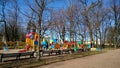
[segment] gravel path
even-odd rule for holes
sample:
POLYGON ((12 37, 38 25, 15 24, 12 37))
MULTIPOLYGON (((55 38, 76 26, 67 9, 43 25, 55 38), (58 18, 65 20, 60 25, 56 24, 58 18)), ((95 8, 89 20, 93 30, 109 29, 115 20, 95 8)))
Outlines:
POLYGON ((47 65, 39 67, 37 68, 120 68, 120 49, 116 49, 118 50, 113 50, 109 51, 106 53, 99 54, 86 57, 80 58, 75 59, 62 62, 59 62, 47 65))

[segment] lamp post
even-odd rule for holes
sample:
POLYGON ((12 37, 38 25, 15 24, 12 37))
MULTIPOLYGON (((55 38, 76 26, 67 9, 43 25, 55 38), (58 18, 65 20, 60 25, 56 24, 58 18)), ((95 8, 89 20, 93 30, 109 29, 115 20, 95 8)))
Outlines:
POLYGON ((5 28, 5 40, 7 37, 7 31, 6 28, 7 30, 6 25, 6 21, 4 20, 0 20, 0 22, 4 22, 5 28))

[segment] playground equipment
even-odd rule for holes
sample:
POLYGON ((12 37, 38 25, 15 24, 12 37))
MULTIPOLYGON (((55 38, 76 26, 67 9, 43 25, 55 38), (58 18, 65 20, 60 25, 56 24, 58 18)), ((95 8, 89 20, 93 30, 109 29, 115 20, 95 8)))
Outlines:
POLYGON ((59 50, 70 49, 74 49, 75 51, 79 49, 80 48, 84 48, 84 45, 82 45, 82 41, 75 42, 73 41, 71 42, 67 41, 63 41, 63 44, 59 44, 57 39, 56 38, 52 38, 52 39, 48 41, 47 39, 43 39, 42 46, 45 50, 46 49, 50 50, 48 49, 52 50, 50 49, 55 50, 59 50))
POLYGON ((5 46, 3 47, 4 51, 8 51, 8 46, 5 46))
POLYGON ((30 49, 34 51, 36 51, 36 45, 38 45, 38 34, 36 32, 32 32, 26 35, 26 47, 18 52, 25 52, 30 50, 30 49))
POLYGON ((89 43, 88 45, 87 49, 88 48, 92 51, 101 51, 102 49, 98 47, 99 48, 92 47, 91 43, 90 45, 89 43))
POLYGON ((45 38, 42 43, 43 48, 46 49, 48 48, 48 42, 45 38))

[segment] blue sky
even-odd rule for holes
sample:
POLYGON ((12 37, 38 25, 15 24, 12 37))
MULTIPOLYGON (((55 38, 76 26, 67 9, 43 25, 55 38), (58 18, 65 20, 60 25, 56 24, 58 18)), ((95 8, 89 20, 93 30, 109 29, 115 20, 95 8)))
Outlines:
MULTIPOLYGON (((68 4, 67 1, 68 0, 55 0, 55 1, 51 3, 48 5, 49 7, 57 9, 66 8, 67 4, 68 4)), ((26 0, 19 0, 19 3, 22 9, 27 9, 29 7, 26 6, 24 1, 26 0)))
MULTIPOLYGON (((55 1, 51 3, 48 5, 47 6, 47 7, 52 8, 54 8, 54 10, 58 10, 64 8, 66 8, 68 5, 67 0, 55 0, 55 1)), ((19 0, 19 4, 21 12, 21 16, 25 17, 26 16, 22 15, 22 13, 26 14, 26 13, 30 14, 29 10, 30 11, 31 11, 29 7, 26 5, 25 0, 19 0), (26 10, 27 10, 27 11, 26 12, 26 10)), ((28 18, 24 18, 24 22, 26 22, 26 19, 28 18)), ((31 0, 31 1, 32 1, 33 0, 31 0)), ((25 24, 24 23, 24 25, 25 25, 25 24)))
POLYGON ((58 1, 52 3, 48 6, 55 8, 56 9, 66 8, 68 3, 66 1, 68 0, 58 0, 58 1))
MULTIPOLYGON (((68 4, 69 6, 69 0, 55 0, 54 2, 48 5, 48 7, 53 8, 57 10, 64 8, 64 9, 67 8, 68 4)), ((25 0, 19 0, 19 5, 22 7, 20 7, 22 10, 27 9, 29 8, 25 5, 25 0)), ((104 6, 105 7, 111 6, 109 4, 111 3, 110 0, 103 0, 104 6)), ((90 1, 97 1, 95 0, 87 0, 90 1)), ((33 0, 31 0, 31 1, 32 1, 33 0)))
MULTIPOLYGON (((69 4, 68 0, 56 0, 56 1, 48 5, 47 7, 52 8, 54 8, 56 10, 62 9, 62 8, 66 9, 67 8, 69 4)), ((21 7, 20 7, 23 12, 25 12, 23 11, 27 12, 29 11, 25 11, 30 9, 27 8, 30 8, 26 6, 24 2, 24 0, 19 0, 19 3, 21 7)), ((110 1, 108 0, 104 0, 104 7, 110 6, 109 5, 110 1)), ((95 0, 87 0, 90 1, 97 1, 95 0)), ((90 2, 89 1, 89 3, 90 3, 90 2)), ((24 23, 24 25, 25 25, 25 24, 24 23)), ((55 36, 55 35, 54 34, 54 36, 55 36)))
MULTIPOLYGON (((67 8, 69 4, 68 0, 54 0, 56 1, 52 3, 47 6, 47 7, 54 8, 56 10, 62 9, 62 8, 66 9, 67 8)), ((19 0, 19 4, 21 12, 25 13, 23 12, 25 12, 29 13, 29 9, 30 10, 28 6, 27 8, 27 4, 26 6, 24 1, 26 0, 19 0)), ((111 0, 103 0, 104 6, 105 7, 109 7, 111 2, 109 1, 111 0)), ((24 15, 21 14, 21 16, 23 16, 24 18, 23 19, 25 23, 27 21, 25 17, 24 15)), ((90 1, 97 1, 95 0, 87 0, 90 1)), ((119 1, 120 1, 120 0, 116 0, 119 1)), ((34 0, 30 0, 32 1, 34 0)), ((72 0, 74 1, 76 0, 72 0)), ((24 23, 23 25, 25 25, 24 23)), ((118 1, 118 3, 119 3, 119 2, 118 1)))

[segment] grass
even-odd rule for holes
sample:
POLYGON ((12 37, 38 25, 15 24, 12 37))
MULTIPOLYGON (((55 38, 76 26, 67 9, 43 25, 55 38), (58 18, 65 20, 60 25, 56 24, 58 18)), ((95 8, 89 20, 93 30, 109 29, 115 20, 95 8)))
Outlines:
POLYGON ((102 49, 102 51, 104 51, 115 50, 117 48, 106 48, 102 49))
POLYGON ((55 57, 42 59, 38 60, 40 61, 36 60, 36 58, 21 60, 12 61, 8 62, 0 63, 0 68, 19 68, 17 67, 22 68, 32 68, 44 65, 47 65, 53 63, 64 61, 68 60, 73 59, 79 58, 92 55, 99 54, 104 52, 106 51, 91 51, 87 52, 77 52, 73 54, 69 54, 61 55, 55 57))

